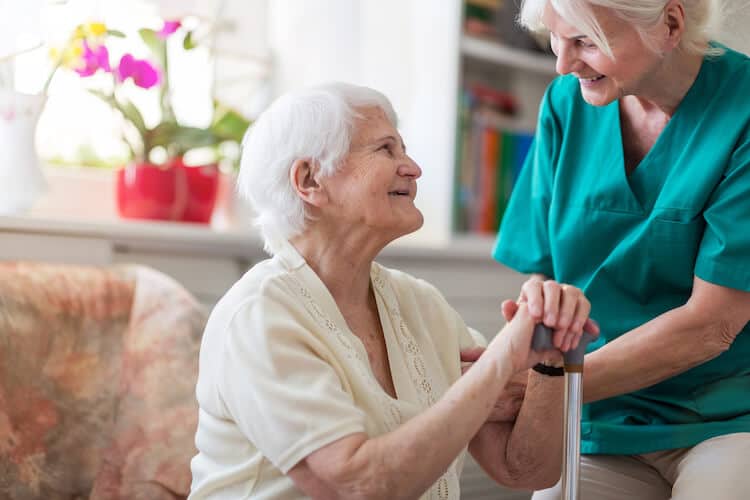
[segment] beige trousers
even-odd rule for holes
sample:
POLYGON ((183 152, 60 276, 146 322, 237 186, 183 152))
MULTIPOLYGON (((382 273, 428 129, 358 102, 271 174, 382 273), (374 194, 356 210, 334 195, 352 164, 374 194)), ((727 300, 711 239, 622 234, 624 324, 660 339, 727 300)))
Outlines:
MULTIPOLYGON (((691 448, 678 449, 633 456, 587 455, 581 457, 580 487, 580 500, 736 500, 750 500, 750 433, 736 433, 709 439, 691 448)), ((531 500, 561 500, 561 484, 535 493, 531 500)))

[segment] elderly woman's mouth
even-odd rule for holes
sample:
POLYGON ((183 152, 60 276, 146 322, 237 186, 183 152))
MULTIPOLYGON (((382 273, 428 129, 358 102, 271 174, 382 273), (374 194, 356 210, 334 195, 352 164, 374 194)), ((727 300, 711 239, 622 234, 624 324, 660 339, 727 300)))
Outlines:
POLYGON ((396 190, 388 192, 389 196, 409 196, 410 194, 410 190, 406 189, 407 190, 396 190))

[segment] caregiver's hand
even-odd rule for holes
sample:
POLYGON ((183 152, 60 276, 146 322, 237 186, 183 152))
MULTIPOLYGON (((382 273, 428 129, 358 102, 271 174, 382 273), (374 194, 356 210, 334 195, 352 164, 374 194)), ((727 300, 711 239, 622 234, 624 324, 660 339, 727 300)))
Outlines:
POLYGON ((598 335, 599 328, 595 321, 589 318, 591 307, 590 303, 583 294, 581 290, 573 286, 559 283, 553 280, 546 280, 536 274, 526 281, 522 286, 518 301, 505 300, 502 304, 502 314, 508 322, 513 318, 521 303, 527 303, 530 314, 536 319, 542 322, 553 330, 553 345, 564 352, 577 346, 583 331, 598 335))

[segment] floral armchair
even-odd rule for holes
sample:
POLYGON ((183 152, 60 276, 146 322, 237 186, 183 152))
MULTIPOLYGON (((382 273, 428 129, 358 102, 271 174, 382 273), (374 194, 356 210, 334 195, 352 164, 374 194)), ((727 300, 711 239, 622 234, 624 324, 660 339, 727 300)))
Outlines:
POLYGON ((195 453, 194 436, 197 420, 197 405, 194 394, 200 338, 206 319, 205 312, 179 284, 154 270, 138 266, 100 268, 31 263, 0 262, 0 500, 116 499, 151 500, 186 498, 191 482, 189 462, 195 453))

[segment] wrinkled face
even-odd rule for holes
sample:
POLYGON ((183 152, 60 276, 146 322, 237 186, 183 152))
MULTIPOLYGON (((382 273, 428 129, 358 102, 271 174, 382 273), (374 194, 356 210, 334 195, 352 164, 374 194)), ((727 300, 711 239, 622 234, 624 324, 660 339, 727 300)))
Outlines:
POLYGON ((542 17, 543 24, 550 30, 551 46, 557 58, 556 70, 559 74, 574 74, 579 80, 582 96, 589 104, 601 106, 606 105, 626 95, 638 95, 648 87, 650 76, 655 72, 662 60, 650 45, 647 45, 633 26, 617 16, 610 9, 594 6, 593 11, 610 45, 615 59, 610 58, 576 27, 566 22, 548 2, 542 17))
POLYGON ((348 222, 370 228, 386 239, 391 240, 419 229, 423 222, 422 214, 414 204, 417 188, 416 180, 421 176, 421 169, 406 153, 402 139, 383 111, 378 108, 359 108, 359 113, 364 117, 356 121, 349 154, 345 157, 339 171, 324 181, 332 204, 330 213, 339 219, 344 219, 348 222))

